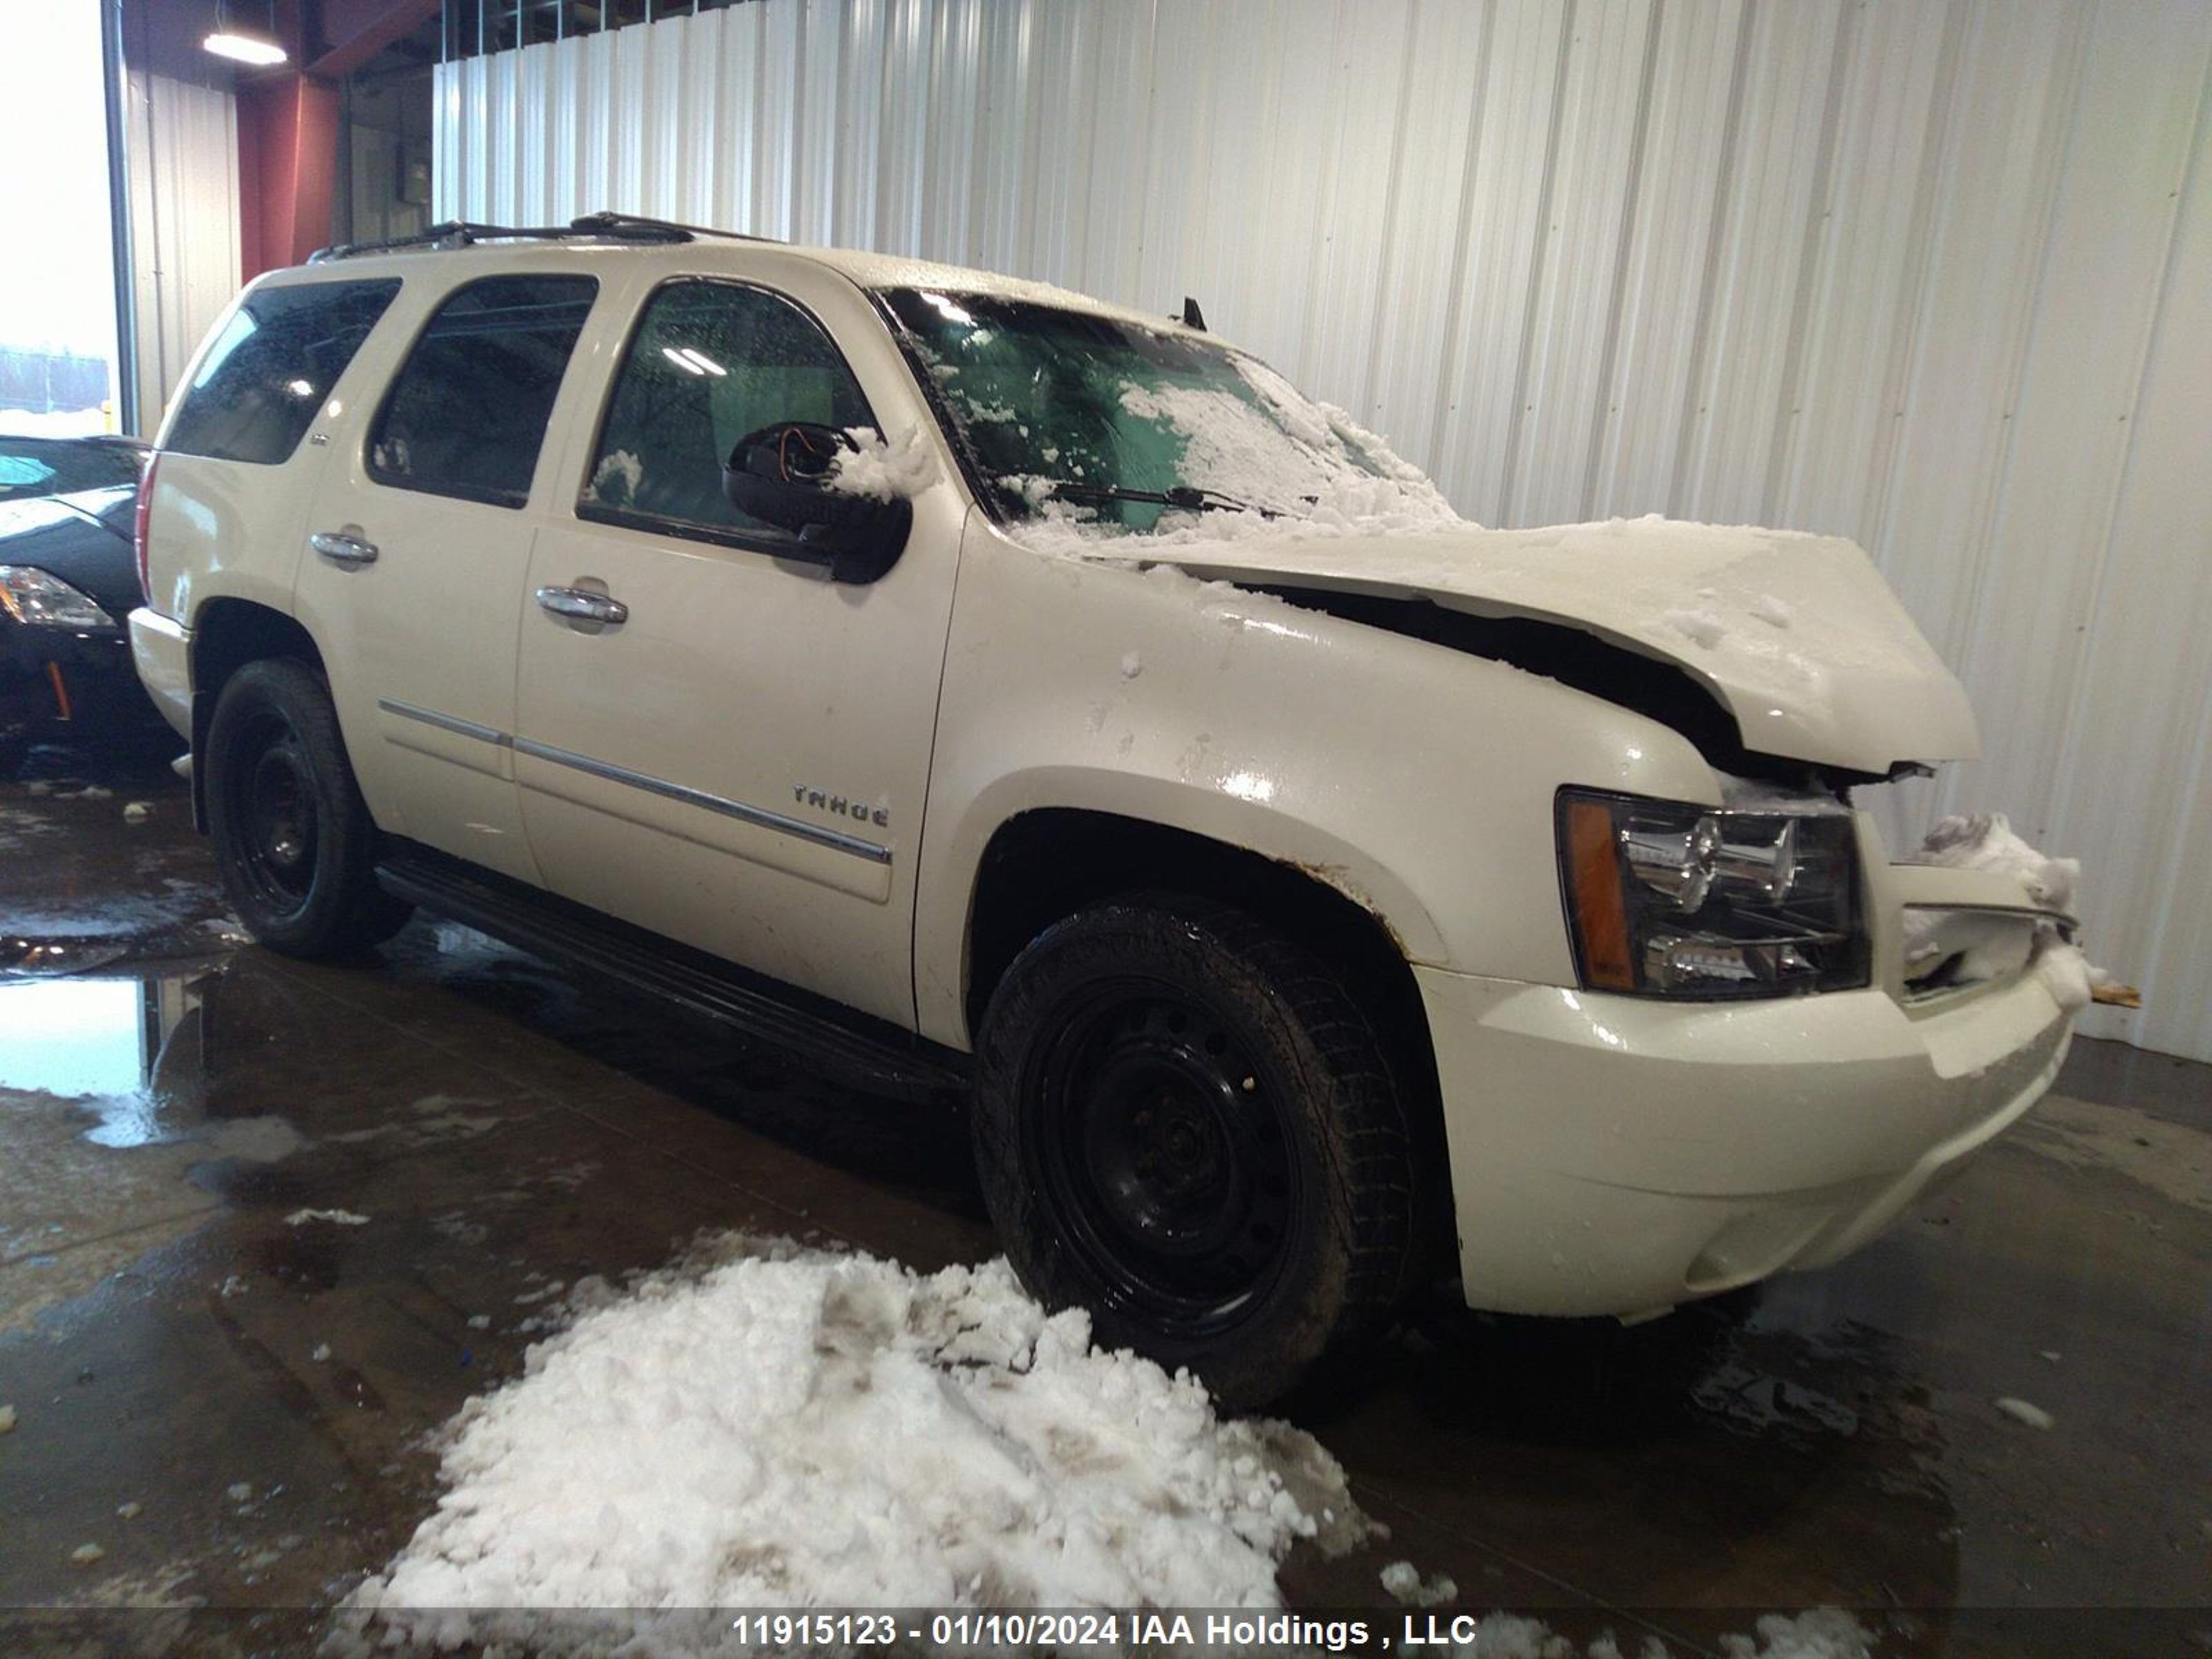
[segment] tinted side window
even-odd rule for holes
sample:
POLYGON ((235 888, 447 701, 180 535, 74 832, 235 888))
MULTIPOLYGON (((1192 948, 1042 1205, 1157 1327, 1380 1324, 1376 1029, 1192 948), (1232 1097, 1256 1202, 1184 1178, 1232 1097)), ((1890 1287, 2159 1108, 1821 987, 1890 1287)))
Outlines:
POLYGON ((185 393, 167 444, 173 450, 222 459, 265 464, 282 463, 294 452, 316 412, 400 287, 398 278, 273 288, 253 294, 234 313, 185 393))
POLYGON ((524 505, 561 380, 598 289, 598 279, 589 276, 524 276, 483 279, 458 290, 435 313, 397 375, 370 436, 368 471, 386 484, 513 507, 524 505))
POLYGON ((619 374, 578 511, 586 518, 691 526, 751 540, 790 541, 790 534, 730 507, 721 492, 721 466, 738 440, 768 424, 804 421, 847 428, 875 424, 864 397, 833 342, 811 316, 792 301, 761 289, 726 283, 684 281, 662 288, 648 303, 619 374))

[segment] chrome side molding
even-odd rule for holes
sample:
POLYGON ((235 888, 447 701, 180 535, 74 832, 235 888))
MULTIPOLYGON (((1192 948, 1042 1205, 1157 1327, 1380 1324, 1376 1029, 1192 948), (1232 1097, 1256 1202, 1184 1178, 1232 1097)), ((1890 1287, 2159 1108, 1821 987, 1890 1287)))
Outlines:
POLYGON ((890 865, 894 855, 889 847, 836 830, 634 770, 571 750, 517 736, 485 725, 393 699, 378 698, 378 708, 384 712, 651 793, 879 864, 890 865))

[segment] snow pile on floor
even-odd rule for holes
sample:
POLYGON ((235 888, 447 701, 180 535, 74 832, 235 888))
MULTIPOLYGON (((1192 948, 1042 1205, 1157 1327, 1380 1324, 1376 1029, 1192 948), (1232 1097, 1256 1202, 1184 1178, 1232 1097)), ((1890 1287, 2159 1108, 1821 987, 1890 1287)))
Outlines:
POLYGON ((835 491, 884 501, 916 496, 937 480, 937 467, 933 453, 918 425, 909 427, 896 439, 889 441, 872 428, 853 428, 845 434, 856 447, 841 453, 824 482, 835 491))
MULTIPOLYGON (((1905 913, 1905 958, 1909 969, 1937 950, 1966 944, 1955 977, 1963 983, 2011 977, 2033 963, 2062 1006, 2074 1010, 2088 1005, 2095 973, 2077 945, 2061 935, 2057 923, 2041 921, 2031 930, 2001 918, 1991 918, 1978 934, 1963 931, 1960 919, 1942 912, 1909 908, 1905 913), (1943 945, 1935 942, 1938 927, 1943 931, 1943 945)), ((2081 872, 2079 860, 2047 856, 2015 833, 2002 813, 1946 817, 1931 830, 1911 862, 1998 873, 2015 879, 2035 905, 2070 915, 2081 872)))
POLYGON ((1094 1350, 1085 1314, 1048 1315, 1022 1291, 1004 1261, 923 1276, 872 1257, 751 1243, 737 1258, 653 1276, 530 1351, 524 1376, 466 1407, 448 1426, 442 1467, 446 1496, 402 1553, 350 1600, 364 1634, 431 1644, 499 1633, 479 1609, 827 1606, 1274 1607, 1274 1566, 1296 1540, 1355 1523, 1341 1469, 1309 1436, 1279 1423, 1219 1420, 1202 1385, 1127 1353, 1094 1350))
POLYGON ((1397 1601, 1404 1605, 1430 1607, 1448 1605, 1457 1599, 1458 1590, 1455 1582, 1448 1576, 1439 1574, 1425 1579, 1411 1561, 1402 1559, 1388 1564, 1379 1573, 1380 1584, 1397 1601))

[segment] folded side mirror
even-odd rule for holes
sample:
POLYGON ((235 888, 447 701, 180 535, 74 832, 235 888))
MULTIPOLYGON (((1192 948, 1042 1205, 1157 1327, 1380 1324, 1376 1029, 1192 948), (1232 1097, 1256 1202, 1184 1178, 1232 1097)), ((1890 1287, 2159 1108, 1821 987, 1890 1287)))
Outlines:
POLYGON ((784 422, 759 428, 736 443, 721 473, 725 496, 739 512, 796 535, 799 542, 785 556, 827 566, 835 581, 869 583, 886 574, 903 551, 912 526, 912 503, 902 496, 880 496, 839 488, 836 477, 842 458, 860 447, 848 434, 835 428, 808 422, 784 422))

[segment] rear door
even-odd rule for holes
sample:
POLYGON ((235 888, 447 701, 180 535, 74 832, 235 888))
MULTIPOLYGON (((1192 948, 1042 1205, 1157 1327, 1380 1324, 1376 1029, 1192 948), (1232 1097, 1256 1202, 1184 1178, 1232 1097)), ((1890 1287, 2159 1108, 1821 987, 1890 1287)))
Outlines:
POLYGON ((297 281, 286 273, 261 282, 241 296, 201 347, 161 429, 159 465, 153 474, 147 603, 161 616, 195 623, 200 582, 207 580, 223 596, 289 610, 308 515, 327 459, 330 428, 367 387, 382 384, 384 365, 378 333, 404 286, 392 275, 297 281))
POLYGON ((599 289, 598 280, 569 266, 501 271, 441 289, 407 323, 407 343, 385 388, 338 433, 311 512, 295 601, 298 615, 322 644, 353 766, 380 826, 526 881, 538 881, 514 796, 513 751, 517 617, 539 517, 532 507, 549 423, 599 289))

